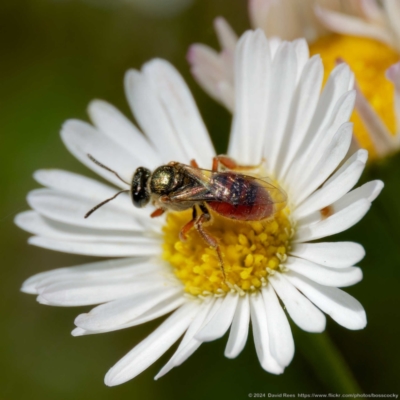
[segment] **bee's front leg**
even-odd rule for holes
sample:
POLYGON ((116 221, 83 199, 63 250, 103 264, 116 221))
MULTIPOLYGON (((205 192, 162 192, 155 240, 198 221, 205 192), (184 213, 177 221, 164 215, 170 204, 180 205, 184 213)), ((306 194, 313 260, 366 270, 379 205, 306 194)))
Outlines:
POLYGON ((180 232, 179 235, 181 241, 184 242, 187 240, 187 236, 188 232, 192 229, 195 224, 197 217, 197 211, 195 206, 193 206, 192 213, 192 220, 190 221, 182 227, 180 232))
POLYGON ((195 222, 194 224, 197 230, 202 237, 206 242, 208 244, 215 249, 220 262, 220 266, 225 280, 226 278, 222 256, 222 255, 217 239, 211 235, 203 228, 203 224, 211 220, 211 216, 208 209, 203 205, 199 206, 203 213, 195 222))

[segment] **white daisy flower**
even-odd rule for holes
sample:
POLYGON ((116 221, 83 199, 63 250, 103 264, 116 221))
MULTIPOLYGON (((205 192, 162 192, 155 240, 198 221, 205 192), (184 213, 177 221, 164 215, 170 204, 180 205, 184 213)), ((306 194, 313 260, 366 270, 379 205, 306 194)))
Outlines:
MULTIPOLYGON (((184 334, 177 351, 157 375, 156 379, 182 363, 203 343, 220 338, 230 329, 225 357, 236 358, 245 346, 251 321, 256 350, 262 368, 273 374, 281 374, 294 356, 294 341, 285 311, 302 330, 322 333, 326 323, 324 312, 341 325, 352 330, 365 328, 366 313, 358 301, 339 288, 353 285, 362 279, 361 269, 353 265, 364 257, 363 247, 357 243, 315 241, 345 230, 359 222, 383 187, 382 181, 374 181, 352 190, 363 171, 368 153, 361 149, 339 167, 349 148, 352 134, 352 124, 348 122, 354 105, 353 76, 346 64, 337 66, 321 94, 323 67, 319 55, 309 58, 307 44, 303 40, 272 47, 261 30, 245 32, 236 49, 234 74, 237 94, 228 154, 242 165, 260 165, 259 174, 270 178, 287 193, 287 205, 268 221, 239 223, 215 214, 213 224, 206 228, 218 239, 224 262, 225 280, 215 250, 206 244, 195 229, 191 231, 186 242, 179 241, 179 231, 190 219, 190 211, 170 213, 165 218, 151 219, 147 209, 134 209, 128 195, 123 194, 97 211, 88 219, 82 218, 95 204, 114 195, 116 189, 88 178, 61 170, 42 170, 35 173, 36 180, 47 187, 30 193, 27 199, 33 210, 17 215, 16 224, 35 235, 28 240, 32 244, 57 251, 114 258, 106 261, 41 273, 30 278, 23 284, 22 291, 38 295, 39 303, 57 306, 100 305, 76 318, 74 336, 108 332, 141 324, 172 312, 157 329, 112 367, 105 377, 105 383, 111 386, 123 383, 135 377, 156 361, 184 334)), ((128 71, 125 81, 126 94, 134 115, 145 136, 126 118, 112 106, 102 101, 95 101, 88 107, 94 126, 76 119, 65 122, 61 135, 68 149, 83 163, 116 186, 127 189, 116 176, 95 164, 87 156, 88 152, 129 181, 138 165, 153 169, 172 160, 187 163, 194 158, 202 168, 209 168, 215 153, 207 131, 185 82, 176 70, 166 61, 152 60, 139 71, 128 71)))
MULTIPOLYGON (((400 78, 396 72, 400 67, 400 31, 398 27, 400 18, 400 3, 396 0, 383 0, 382 4, 374 0, 351 0, 344 2, 337 0, 249 0, 249 14, 251 23, 254 28, 261 28, 271 40, 271 44, 275 47, 283 40, 293 40, 304 36, 310 44, 311 54, 321 54, 325 70, 325 82, 339 60, 344 60, 351 68, 355 74, 357 84, 355 88, 357 92, 356 110, 351 119, 354 124, 354 131, 359 147, 368 149, 372 158, 383 157, 400 149, 400 113, 398 105, 400 78)), ((233 54, 238 38, 224 18, 216 18, 215 27, 222 51, 218 52, 202 44, 191 45, 188 56, 194 77, 207 93, 231 111, 234 109, 233 54)))

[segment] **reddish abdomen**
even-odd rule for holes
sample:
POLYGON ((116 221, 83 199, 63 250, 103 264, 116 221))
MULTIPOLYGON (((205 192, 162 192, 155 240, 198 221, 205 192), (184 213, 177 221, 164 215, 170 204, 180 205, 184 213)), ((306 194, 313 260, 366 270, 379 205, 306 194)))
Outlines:
POLYGON ((212 190, 215 197, 219 201, 211 201, 207 203, 211 209, 219 214, 228 218, 245 221, 255 221, 265 219, 273 215, 274 211, 274 206, 273 202, 265 188, 258 184, 256 180, 251 180, 244 176, 229 172, 216 174, 212 180, 212 190))

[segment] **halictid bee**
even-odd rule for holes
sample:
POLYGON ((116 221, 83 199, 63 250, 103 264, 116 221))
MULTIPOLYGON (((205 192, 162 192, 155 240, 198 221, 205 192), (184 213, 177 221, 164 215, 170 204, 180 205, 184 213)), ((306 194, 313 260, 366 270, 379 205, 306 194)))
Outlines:
POLYGON ((222 216, 231 219, 241 221, 258 221, 270 218, 278 211, 285 207, 287 197, 285 192, 280 188, 272 184, 268 178, 258 178, 238 172, 258 167, 239 166, 232 158, 222 155, 214 157, 212 170, 200 169, 194 159, 187 165, 174 161, 156 168, 152 173, 149 169, 142 167, 137 168, 133 176, 131 184, 125 181, 114 171, 100 163, 90 155, 88 155, 93 162, 113 173, 122 181, 129 185, 130 189, 120 191, 114 196, 102 202, 89 211, 84 217, 87 218, 100 207, 117 197, 120 193, 129 192, 134 206, 140 208, 144 207, 150 203, 157 208, 150 217, 157 217, 168 211, 182 211, 192 208, 192 219, 181 228, 180 239, 185 242, 189 230, 194 227, 205 241, 208 244, 216 250, 224 274, 223 261, 217 239, 210 235, 203 225, 208 222, 212 223, 210 209, 222 216))

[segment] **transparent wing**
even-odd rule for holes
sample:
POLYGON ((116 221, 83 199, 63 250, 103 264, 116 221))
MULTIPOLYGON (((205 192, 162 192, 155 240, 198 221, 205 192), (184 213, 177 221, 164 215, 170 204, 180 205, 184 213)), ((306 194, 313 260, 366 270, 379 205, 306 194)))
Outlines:
POLYGON ((197 168, 190 166, 184 165, 187 172, 204 190, 198 189, 190 195, 190 189, 186 189, 186 196, 181 196, 182 200, 185 197, 185 201, 217 201, 236 205, 254 201, 259 205, 267 205, 274 204, 278 206, 277 209, 281 209, 286 206, 287 196, 283 189, 276 184, 268 177, 257 178, 252 176, 231 171, 221 172, 216 172, 209 170, 197 168))

